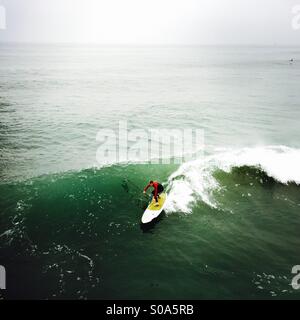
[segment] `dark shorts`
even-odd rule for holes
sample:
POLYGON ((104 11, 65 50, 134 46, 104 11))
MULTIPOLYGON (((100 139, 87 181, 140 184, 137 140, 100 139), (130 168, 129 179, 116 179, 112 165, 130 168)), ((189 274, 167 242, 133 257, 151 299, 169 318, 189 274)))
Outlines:
MULTIPOLYGON (((160 184, 158 186, 158 194, 162 193, 164 191, 164 187, 160 184)), ((155 190, 152 191, 153 197, 155 193, 155 190)))

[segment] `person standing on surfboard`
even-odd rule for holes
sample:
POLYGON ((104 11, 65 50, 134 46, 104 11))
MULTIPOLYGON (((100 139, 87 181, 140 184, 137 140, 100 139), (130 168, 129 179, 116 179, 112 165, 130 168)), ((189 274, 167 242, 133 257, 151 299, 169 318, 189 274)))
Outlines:
POLYGON ((155 199, 157 206, 158 204, 158 200, 159 194, 160 194, 164 191, 164 187, 159 182, 151 180, 147 186, 145 187, 144 192, 145 194, 149 187, 153 187, 155 189, 152 192, 153 198, 155 199))

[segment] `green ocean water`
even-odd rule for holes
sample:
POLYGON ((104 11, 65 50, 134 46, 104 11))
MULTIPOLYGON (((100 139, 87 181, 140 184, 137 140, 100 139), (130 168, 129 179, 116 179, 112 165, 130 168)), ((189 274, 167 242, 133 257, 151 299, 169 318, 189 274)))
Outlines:
POLYGON ((299 106, 300 52, 299 48, 261 47, 119 47, 43 46, 0 44, 0 262, 7 270, 7 290, 0 293, 2 298, 15 299, 286 299, 298 299, 300 292, 292 288, 292 266, 300 264, 299 245, 300 209, 300 145, 299 106), (95 138, 101 128, 116 128, 120 120, 127 120, 129 129, 162 128, 200 128, 204 131, 205 145, 201 158, 181 164, 118 163, 103 167, 97 163, 96 154, 99 144, 95 138), (163 182, 169 195, 166 209, 159 219, 149 226, 141 226, 140 220, 148 200, 141 192, 150 178, 163 182))

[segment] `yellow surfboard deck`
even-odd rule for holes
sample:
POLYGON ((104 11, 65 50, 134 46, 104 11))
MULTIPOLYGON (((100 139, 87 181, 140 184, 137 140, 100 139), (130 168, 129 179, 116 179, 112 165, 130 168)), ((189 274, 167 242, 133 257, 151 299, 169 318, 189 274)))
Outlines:
POLYGON ((156 202, 157 201, 153 200, 152 201, 149 205, 147 209, 149 210, 153 210, 156 211, 161 210, 161 209, 164 205, 166 199, 166 195, 165 193, 161 193, 163 194, 159 195, 158 201, 159 205, 157 206, 156 207, 156 202))
POLYGON ((158 204, 160 205, 156 206, 156 201, 154 200, 153 199, 145 211, 142 218, 142 223, 148 223, 152 221, 154 219, 158 217, 163 210, 166 202, 167 197, 166 193, 163 193, 159 195, 158 204))

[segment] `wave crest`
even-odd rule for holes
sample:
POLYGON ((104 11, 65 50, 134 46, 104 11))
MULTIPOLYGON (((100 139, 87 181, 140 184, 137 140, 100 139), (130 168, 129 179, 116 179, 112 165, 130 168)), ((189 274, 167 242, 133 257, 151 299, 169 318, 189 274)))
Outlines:
POLYGON ((166 209, 168 213, 177 211, 185 213, 191 213, 194 203, 199 200, 216 209, 218 205, 213 196, 213 192, 221 187, 213 175, 216 170, 221 170, 229 173, 235 167, 240 167, 247 166, 256 167, 264 171, 270 177, 279 182, 284 184, 293 183, 300 184, 300 171, 299 167, 300 159, 300 149, 296 149, 284 146, 267 146, 263 147, 243 148, 238 150, 230 149, 218 151, 213 155, 207 156, 197 160, 185 163, 175 172, 168 178, 168 188, 169 192, 168 203, 166 209))

